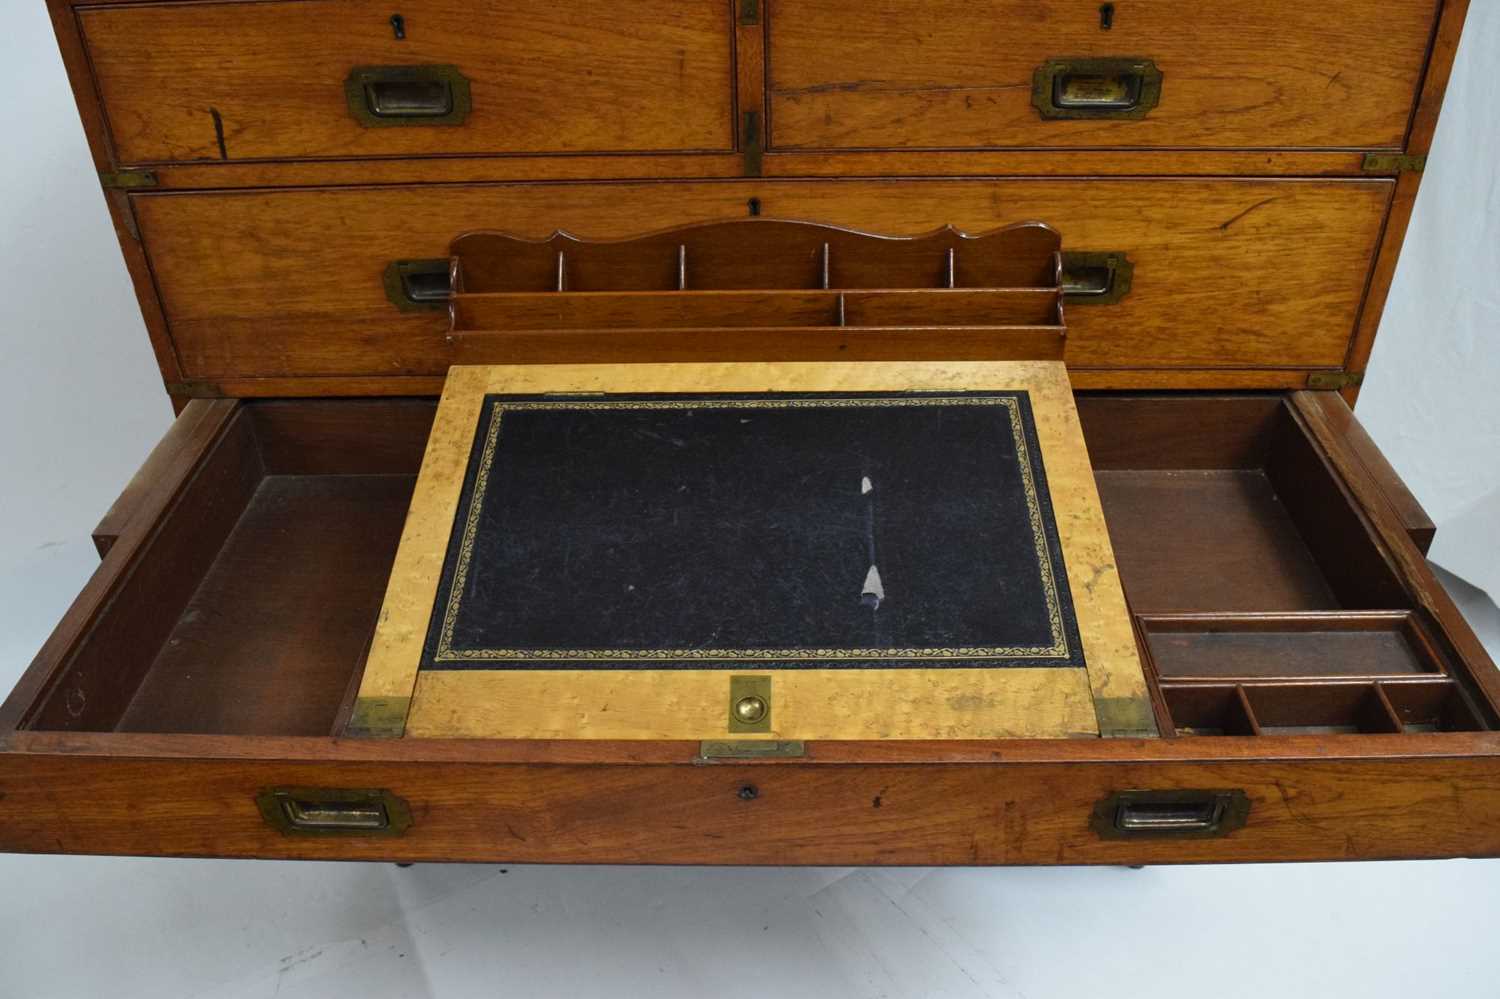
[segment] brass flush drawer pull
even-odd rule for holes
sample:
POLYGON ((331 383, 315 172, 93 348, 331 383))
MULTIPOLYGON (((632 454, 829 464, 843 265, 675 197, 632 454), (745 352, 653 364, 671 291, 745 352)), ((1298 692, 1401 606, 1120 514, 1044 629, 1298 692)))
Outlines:
POLYGON ((400 836, 411 824, 410 808, 404 800, 386 790, 360 790, 313 788, 278 788, 265 791, 257 796, 256 803, 265 821, 286 835, 356 836, 400 836))
POLYGON ((1242 790, 1221 790, 1124 791, 1110 795, 1096 804, 1091 817, 1090 827, 1103 839, 1189 838, 1211 838, 1223 836, 1243 826, 1248 817, 1251 802, 1242 790))
POLYGON ((365 127, 428 125, 458 125, 463 123, 471 108, 469 81, 453 65, 429 66, 355 67, 345 82, 345 91, 350 113, 365 127))
POLYGON ((394 261, 386 267, 383 278, 387 298, 401 311, 446 310, 450 296, 450 260, 446 258, 434 259, 394 261))
POLYGON ((1161 100, 1162 74, 1152 59, 1135 57, 1111 58, 1069 58, 1048 60, 1033 73, 1033 103, 1044 119, 1115 119, 1130 120, 1144 118, 1161 100))
POLYGON ((1066 303, 1070 305, 1096 304, 1100 305, 1117 303, 1129 293, 1133 278, 1133 265, 1124 252, 1063 251, 1062 256, 1062 286, 1066 303))

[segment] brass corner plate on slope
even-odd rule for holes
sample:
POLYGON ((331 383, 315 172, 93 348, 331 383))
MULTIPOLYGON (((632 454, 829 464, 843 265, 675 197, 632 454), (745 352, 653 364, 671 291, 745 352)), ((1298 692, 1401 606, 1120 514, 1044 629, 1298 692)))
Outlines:
POLYGON ((780 363, 472 366, 451 369, 423 463, 348 734, 436 738, 725 740, 1082 738, 1156 735, 1144 679, 1065 369, 1060 362, 780 363), (871 428, 944 426, 955 426, 952 441, 918 437, 899 455, 879 452, 871 428), (766 726, 752 708, 734 724, 736 679, 751 673, 769 678, 766 726), (835 444, 868 441, 874 476, 835 444), (714 547, 725 530, 756 540, 747 547, 714 547), (1009 475, 1011 493, 964 493, 1009 475), (752 475, 735 477, 735 456, 755 455, 752 475), (921 501, 902 520, 900 497, 920 493, 921 501), (946 465, 921 474, 926 451, 946 465), (409 710, 399 722, 389 707, 405 701, 409 710), (911 539, 924 520, 935 533, 911 539), (721 592, 724 609, 701 594, 721 592))

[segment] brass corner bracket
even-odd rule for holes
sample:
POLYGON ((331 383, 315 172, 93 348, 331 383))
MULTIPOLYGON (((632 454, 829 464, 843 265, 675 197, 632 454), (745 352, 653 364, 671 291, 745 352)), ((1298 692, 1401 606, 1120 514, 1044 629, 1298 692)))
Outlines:
POLYGON ((124 170, 122 171, 100 171, 99 176, 101 184, 105 189, 110 190, 149 188, 158 186, 159 178, 155 172, 144 170, 124 170))
POLYGON ((1426 154, 1409 155, 1405 154, 1387 154, 1369 153, 1364 156, 1362 163, 1362 171, 1369 173, 1387 174, 1400 173, 1423 173, 1428 158, 1426 154))
POLYGON ((1361 386, 1364 376, 1364 372, 1326 371, 1310 372, 1307 377, 1306 388, 1312 390, 1339 390, 1361 386))

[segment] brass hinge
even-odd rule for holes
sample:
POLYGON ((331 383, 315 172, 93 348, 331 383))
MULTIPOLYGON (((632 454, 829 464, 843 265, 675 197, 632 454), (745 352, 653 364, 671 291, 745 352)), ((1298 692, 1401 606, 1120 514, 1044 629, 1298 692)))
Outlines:
POLYGON ((728 759, 793 758, 805 756, 804 742, 797 740, 706 740, 701 742, 699 760, 728 759))
POLYGON ((1364 376, 1363 372, 1325 371, 1308 373, 1306 387, 1312 390, 1340 390, 1361 385, 1364 376))
POLYGON ((356 698, 354 710, 343 734, 352 737, 375 738, 400 738, 404 733, 410 706, 410 697, 389 697, 365 696, 356 698))
POLYGON ((127 170, 117 172, 101 171, 99 175, 102 186, 106 189, 130 189, 156 187, 160 182, 155 172, 143 170, 127 170))
POLYGON ((762 172, 763 144, 760 111, 745 111, 742 117, 742 137, 741 141, 743 160, 743 172, 745 176, 760 176, 762 172))
POLYGON ((1385 174, 1409 172, 1420 173, 1424 171, 1427 158, 1426 154, 1413 155, 1399 154, 1381 154, 1371 153, 1364 156, 1362 167, 1364 172, 1385 174))
POLYGON ((738 23, 742 26, 754 26, 760 24, 760 0, 740 0, 738 23))
POLYGON ((1149 697, 1143 692, 1138 697, 1095 697, 1095 710, 1100 736, 1104 738, 1154 738, 1159 735, 1149 697))

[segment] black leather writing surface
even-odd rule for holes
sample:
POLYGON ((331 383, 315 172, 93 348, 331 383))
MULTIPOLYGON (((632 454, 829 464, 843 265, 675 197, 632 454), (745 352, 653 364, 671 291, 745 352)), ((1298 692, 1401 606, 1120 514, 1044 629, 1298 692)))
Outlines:
POLYGON ((609 396, 586 398, 490 395, 482 408, 423 656, 423 668, 723 668, 1015 666, 1082 667, 1084 660, 1029 401, 1024 392, 953 395, 891 394, 609 396))

